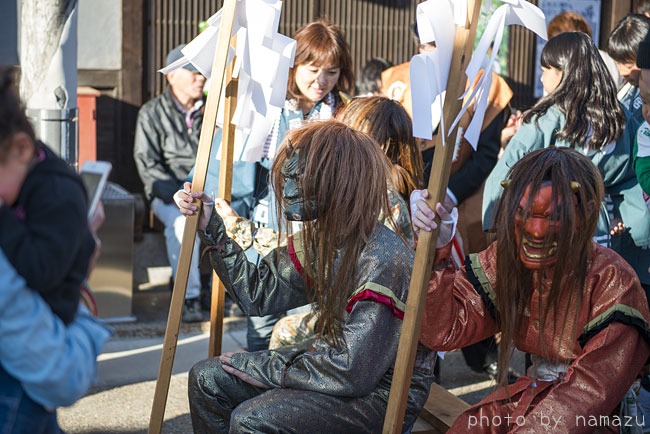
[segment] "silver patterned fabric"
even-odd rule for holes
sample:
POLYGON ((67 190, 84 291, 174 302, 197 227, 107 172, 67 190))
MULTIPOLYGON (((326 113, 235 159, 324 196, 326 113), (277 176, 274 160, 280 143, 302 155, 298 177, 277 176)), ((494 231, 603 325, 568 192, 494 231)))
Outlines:
MULTIPOLYGON (((355 295, 373 293, 368 297, 361 297, 351 300, 344 318, 342 346, 335 348, 315 338, 292 347, 232 355, 231 365, 267 385, 270 389, 258 389, 225 372, 217 358, 203 361, 192 367, 189 378, 189 398, 193 428, 196 433, 381 433, 388 398, 402 322, 399 313, 406 301, 413 260, 413 252, 400 237, 379 223, 359 259, 355 281, 355 295)), ((199 234, 208 247, 211 263, 230 294, 247 315, 265 315, 308 304, 306 283, 289 256, 289 245, 272 250, 257 266, 249 263, 238 245, 227 237, 221 218, 215 212, 205 233, 199 234)), ((426 401, 433 376, 434 352, 419 344, 407 404, 404 432, 413 424, 426 401)))

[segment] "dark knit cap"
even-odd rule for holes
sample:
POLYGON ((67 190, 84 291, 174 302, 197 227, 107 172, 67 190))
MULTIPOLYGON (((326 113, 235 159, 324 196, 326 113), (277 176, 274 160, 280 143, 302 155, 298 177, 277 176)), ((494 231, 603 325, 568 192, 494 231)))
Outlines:
POLYGON ((650 69, 650 33, 648 33, 644 39, 640 42, 639 47, 637 53, 637 66, 641 69, 650 69))

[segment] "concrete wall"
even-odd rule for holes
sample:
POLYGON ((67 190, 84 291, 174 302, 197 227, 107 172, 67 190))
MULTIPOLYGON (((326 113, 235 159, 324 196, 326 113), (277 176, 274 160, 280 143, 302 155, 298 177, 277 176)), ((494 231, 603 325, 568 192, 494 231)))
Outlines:
POLYGON ((122 60, 121 56, 122 50, 122 0, 79 0, 78 5, 78 69, 95 69, 120 70, 122 66, 122 60))
MULTIPOLYGON (((120 70, 122 65, 121 52, 122 52, 121 35, 122 0, 79 0, 78 5, 78 69, 97 69, 120 70)), ((0 16, 0 65, 18 65, 19 61, 18 53, 19 35, 19 0, 0 0, 2 12, 0 16)))

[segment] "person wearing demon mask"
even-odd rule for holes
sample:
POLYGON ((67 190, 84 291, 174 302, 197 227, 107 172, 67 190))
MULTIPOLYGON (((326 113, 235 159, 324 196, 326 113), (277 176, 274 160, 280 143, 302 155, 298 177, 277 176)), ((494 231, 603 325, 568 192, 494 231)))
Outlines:
MULTIPOLYGON (((595 428, 586 421, 591 417, 610 416, 624 396, 650 354, 648 321, 650 314, 645 294, 634 271, 617 253, 592 241, 603 195, 603 182, 598 170, 589 158, 570 148, 550 147, 528 153, 510 169, 497 214, 497 240, 482 252, 468 256, 464 267, 457 271, 452 265, 443 266, 450 246, 438 249, 429 287, 420 340, 429 348, 442 351, 457 349, 500 331, 499 367, 506 367, 514 348, 530 354, 533 362, 526 375, 513 384, 505 385, 506 373, 501 369, 499 387, 483 400, 466 411, 455 422, 449 432, 547 432, 551 422, 551 431, 572 433, 593 432, 595 428)), ((416 192, 412 201, 416 231, 434 228, 433 212, 416 192)), ((447 212, 438 204, 436 209, 442 221, 449 219, 447 212)))
MULTIPOLYGON (((195 432, 307 432, 380 433, 386 409, 412 267, 413 253, 407 242, 379 221, 380 213, 390 216, 386 185, 391 166, 374 139, 335 120, 308 125, 289 132, 281 150, 276 154, 271 173, 279 214, 291 222, 301 222, 302 230, 289 235, 287 245, 275 248, 256 266, 249 263, 238 245, 228 237, 222 219, 213 209, 210 197, 201 192, 182 195, 190 203, 194 197, 203 201, 202 211, 195 202, 194 212, 199 212, 199 235, 206 245, 211 263, 227 290, 247 314, 262 315, 312 303, 317 317, 314 338, 291 347, 253 352, 230 353, 200 362, 193 367, 189 376, 190 411, 195 432)), ((405 430, 413 424, 426 400, 433 377, 434 352, 419 344, 406 410, 405 430)), ((282 226, 292 229, 286 220, 282 226)))

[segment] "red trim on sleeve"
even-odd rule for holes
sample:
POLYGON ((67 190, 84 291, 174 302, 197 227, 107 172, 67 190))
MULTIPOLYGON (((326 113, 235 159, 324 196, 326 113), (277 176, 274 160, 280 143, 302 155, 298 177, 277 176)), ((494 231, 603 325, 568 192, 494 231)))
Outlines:
POLYGON ((404 312, 398 309, 395 305, 393 300, 389 297, 375 292, 367 289, 360 292, 351 298, 345 310, 349 313, 356 302, 363 300, 371 300, 379 303, 384 304, 391 308, 393 314, 400 319, 403 320, 404 312))

